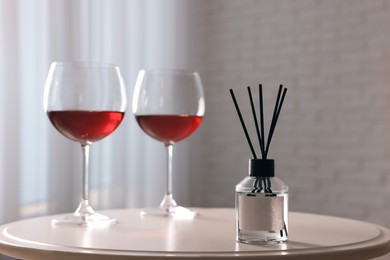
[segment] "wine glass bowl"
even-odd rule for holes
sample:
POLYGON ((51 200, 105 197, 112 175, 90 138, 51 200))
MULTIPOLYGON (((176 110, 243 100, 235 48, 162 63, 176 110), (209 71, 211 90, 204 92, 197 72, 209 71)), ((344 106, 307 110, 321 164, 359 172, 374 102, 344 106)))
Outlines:
POLYGON ((172 195, 172 167, 173 145, 191 135, 198 127, 201 123, 205 110, 205 103, 203 89, 199 74, 195 72, 180 70, 141 70, 138 75, 133 96, 132 110, 137 122, 143 131, 151 137, 158 141, 163 143, 167 151, 167 164, 166 191, 162 201, 158 208, 146 209, 141 212, 144 215, 163 215, 167 216, 191 218, 195 216, 196 212, 180 206, 178 206, 172 195))
POLYGON ((112 133, 120 124, 123 119, 126 107, 127 100, 124 82, 118 67, 111 64, 87 62, 53 62, 50 68, 46 82, 44 93, 44 109, 52 125, 64 136, 73 141, 80 143, 83 154, 83 171, 82 198, 79 206, 73 214, 64 216, 63 218, 53 220, 53 223, 60 224, 93 225, 105 225, 115 223, 116 220, 95 212, 88 200, 89 194, 89 153, 90 145, 104 138, 112 133))

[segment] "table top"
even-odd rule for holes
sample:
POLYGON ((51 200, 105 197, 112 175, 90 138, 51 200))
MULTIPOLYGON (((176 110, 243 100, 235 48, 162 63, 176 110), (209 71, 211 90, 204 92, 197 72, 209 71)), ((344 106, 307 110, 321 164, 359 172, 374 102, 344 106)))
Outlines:
POLYGON ((293 212, 289 213, 289 242, 285 244, 263 245, 249 245, 235 242, 235 216, 234 209, 226 208, 194 208, 199 214, 194 220, 174 219, 167 217, 143 217, 139 215, 140 209, 127 209, 103 211, 104 214, 118 219, 118 223, 106 228, 57 225, 52 225, 51 221, 54 216, 48 216, 24 220, 7 224, 0 227, 0 252, 7 255, 24 259, 75 259, 85 260, 92 259, 96 260, 103 259, 117 260, 122 259, 158 259, 165 257, 179 259, 227 259, 290 259, 328 259, 332 257, 346 259, 369 259, 390 253, 390 231, 386 228, 374 224, 343 218, 312 214, 293 212))

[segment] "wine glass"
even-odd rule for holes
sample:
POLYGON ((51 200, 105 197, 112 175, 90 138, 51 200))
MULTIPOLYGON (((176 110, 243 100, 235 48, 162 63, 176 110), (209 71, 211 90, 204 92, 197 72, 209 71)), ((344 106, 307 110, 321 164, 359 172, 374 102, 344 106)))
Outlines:
POLYGON ((83 156, 83 163, 82 174, 83 178, 82 187, 82 196, 80 204, 74 213, 54 220, 53 223, 58 224, 70 224, 90 226, 95 225, 103 226, 113 224, 117 220, 95 212, 88 200, 89 186, 89 153, 91 144, 102 139, 112 133, 119 125, 123 119, 127 102, 126 92, 124 82, 118 67, 111 64, 87 62, 53 62, 50 68, 45 86, 44 95, 44 109, 49 119, 55 128, 63 135, 71 140, 81 144, 83 156))
POLYGON ((132 110, 139 125, 143 131, 153 138, 163 143, 166 149, 167 155, 166 188, 164 197, 158 208, 145 209, 140 213, 143 215, 160 215, 167 216, 191 218, 195 217, 196 213, 191 210, 177 205, 172 193, 172 167, 173 145, 177 142, 182 140, 192 134, 201 123, 205 110, 205 103, 203 89, 199 73, 179 70, 141 70, 138 75, 133 96, 132 110))

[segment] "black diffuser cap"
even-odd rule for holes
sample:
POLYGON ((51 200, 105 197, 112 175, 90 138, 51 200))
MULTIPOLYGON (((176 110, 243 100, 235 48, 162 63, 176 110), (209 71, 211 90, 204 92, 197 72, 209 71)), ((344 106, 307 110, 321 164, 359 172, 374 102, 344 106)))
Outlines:
POLYGON ((249 162, 249 174, 250 176, 259 177, 273 177, 275 176, 274 165, 274 160, 272 159, 250 159, 249 162))

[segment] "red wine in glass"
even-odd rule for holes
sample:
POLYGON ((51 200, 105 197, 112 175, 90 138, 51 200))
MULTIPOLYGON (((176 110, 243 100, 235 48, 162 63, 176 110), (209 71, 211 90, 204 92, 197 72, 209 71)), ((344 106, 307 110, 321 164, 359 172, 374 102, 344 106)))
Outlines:
POLYGON ((97 62, 53 62, 50 67, 45 86, 43 104, 44 110, 53 126, 63 135, 71 140, 80 144, 82 152, 82 189, 81 200, 78 207, 74 213, 56 217, 52 222, 54 225, 63 224, 104 227, 116 223, 116 219, 96 212, 89 202, 89 162, 90 146, 94 143, 110 135, 119 125, 123 119, 127 103, 127 96, 123 78, 117 65, 97 62))
POLYGON ((54 127, 67 138, 82 143, 95 142, 111 134, 120 124, 124 116, 124 112, 110 111, 100 111, 66 110, 61 111, 48 111, 47 113, 50 120, 54 127))
POLYGON ((178 142, 179 141, 186 138, 194 132, 200 124, 202 120, 201 116, 181 114, 176 115, 140 115, 136 116, 136 120, 145 133, 157 140, 166 143, 178 142))
POLYGON ((197 214, 195 211, 178 205, 173 197, 172 190, 172 177, 173 169, 172 165, 173 151, 173 145, 191 135, 198 127, 202 121, 205 110, 205 102, 202 83, 198 72, 179 70, 141 70, 138 75, 133 96, 132 110, 140 127, 147 134, 156 140, 162 142, 166 149, 167 154, 166 167, 166 183, 165 194, 158 208, 150 208, 144 209, 140 212, 142 216, 169 216, 177 218, 185 218, 189 219, 194 218, 197 214))

